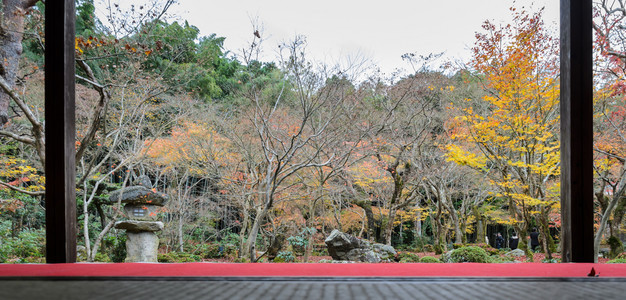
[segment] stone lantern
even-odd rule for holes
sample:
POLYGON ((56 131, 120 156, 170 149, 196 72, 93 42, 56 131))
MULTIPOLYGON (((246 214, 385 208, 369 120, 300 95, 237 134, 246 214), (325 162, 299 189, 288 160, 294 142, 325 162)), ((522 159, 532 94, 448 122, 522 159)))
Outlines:
POLYGON ((112 203, 121 202, 124 206, 124 210, 129 219, 116 222, 114 228, 121 229, 125 229, 127 233, 126 247, 127 253, 126 262, 157 262, 157 253, 159 240, 155 233, 163 229, 163 222, 157 221, 158 209, 164 205, 168 199, 167 195, 155 191, 147 176, 141 176, 135 186, 131 186, 112 192, 108 200, 112 203))

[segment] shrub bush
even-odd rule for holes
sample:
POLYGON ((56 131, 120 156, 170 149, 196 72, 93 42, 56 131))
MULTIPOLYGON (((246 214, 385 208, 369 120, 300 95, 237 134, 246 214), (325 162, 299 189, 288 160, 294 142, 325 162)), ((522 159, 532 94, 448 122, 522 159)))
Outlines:
POLYGON ((429 256, 425 256, 420 259, 421 264, 422 263, 440 263, 443 262, 439 259, 435 257, 429 256))
MULTIPOLYGON (((18 236, 14 238, 10 237, 8 231, 0 233, 0 239, 2 240, 0 243, 0 264, 11 259, 18 259, 22 260, 29 257, 33 259, 41 258, 45 256, 45 230, 25 230, 20 232, 18 236)), ((8 221, 7 224, 11 224, 8 221)))
POLYGON ((450 262, 456 263, 467 262, 486 263, 489 256, 487 252, 483 248, 475 246, 468 246, 466 247, 462 247, 458 249, 452 250, 450 253, 450 262))
POLYGON ((314 247, 312 251, 312 255, 315 256, 329 256, 328 249, 327 250, 325 243, 323 248, 314 247))
POLYGON ((168 253, 162 254, 158 254, 157 258, 158 262, 167 263, 175 263, 194 262, 198 262, 202 260, 200 256, 192 254, 179 252, 170 252, 168 253))
POLYGON ((245 257, 241 257, 241 258, 238 257, 233 260, 234 263, 249 263, 250 261, 249 259, 245 257))
POLYGON ((425 251, 429 252, 433 252, 432 247, 430 251, 424 249, 427 245, 432 244, 432 237, 426 236, 427 235, 423 235, 421 236, 415 237, 415 238, 408 249, 409 250, 416 252, 425 251))
POLYGON ((296 253, 300 255, 304 254, 305 248, 306 248, 308 244, 308 240, 304 237, 300 236, 292 236, 288 238, 287 239, 288 243, 290 244, 296 253))
POLYGON ((109 256, 103 253, 96 253, 96 254, 94 258, 94 262, 110 262, 112 261, 109 256))
POLYGON ((480 244, 473 244, 468 246, 475 246, 479 247, 483 249, 490 255, 494 255, 499 254, 500 251, 499 250, 492 247, 488 244, 482 243, 478 243, 480 244))
POLYGON ((198 255, 202 257, 207 259, 214 258, 219 258, 223 257, 223 248, 221 252, 220 249, 220 245, 218 244, 208 243, 210 244, 203 244, 194 252, 198 255))
POLYGON ((126 241, 127 237, 126 233, 122 231, 122 232, 118 233, 117 237, 113 245, 110 257, 112 262, 118 262, 116 263, 124 262, 127 255, 126 248, 126 241))
POLYGON ((223 248, 222 253, 222 257, 229 257, 234 258, 239 256, 239 251, 238 246, 234 245, 236 244, 227 243, 220 246, 224 247, 223 248))
POLYGON ((45 234, 44 230, 26 230, 19 233, 17 240, 13 241, 13 255, 19 257, 43 257, 45 253, 45 234))
POLYGON ((40 264, 42 263, 46 263, 46 261, 45 257, 28 257, 18 260, 18 263, 36 263, 40 264))
POLYGON ((492 255, 488 257, 486 262, 489 263, 509 263, 514 261, 514 258, 509 256, 502 256, 496 255, 492 255))
POLYGON ((416 263, 420 261, 420 257, 417 254, 409 252, 399 252, 397 256, 397 260, 401 263, 416 263))
POLYGON ((622 264, 626 263, 626 259, 624 258, 616 258, 618 259, 614 259, 607 262, 607 263, 616 264, 622 264))
POLYGON ((458 249, 465 246, 464 244, 460 243, 454 243, 452 246, 453 249, 458 249))
POLYGON ((422 249, 425 252, 434 252, 434 248, 432 244, 427 244, 423 246, 422 249))
POLYGON ((282 251, 277 254, 273 261, 277 263, 290 262, 294 262, 296 258, 295 257, 292 252, 288 251, 282 251))

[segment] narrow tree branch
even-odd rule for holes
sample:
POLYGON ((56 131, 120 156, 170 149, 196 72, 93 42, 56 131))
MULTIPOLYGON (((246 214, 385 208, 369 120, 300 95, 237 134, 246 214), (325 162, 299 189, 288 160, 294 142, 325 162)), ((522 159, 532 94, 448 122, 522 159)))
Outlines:
POLYGON ((35 140, 29 137, 24 136, 15 134, 11 132, 0 130, 0 135, 8 137, 20 142, 31 145, 35 145, 35 140))
POLYGON ((4 186, 12 190, 22 193, 32 196, 37 196, 44 195, 45 193, 45 191, 28 191, 11 185, 2 181, 0 181, 0 185, 4 186))

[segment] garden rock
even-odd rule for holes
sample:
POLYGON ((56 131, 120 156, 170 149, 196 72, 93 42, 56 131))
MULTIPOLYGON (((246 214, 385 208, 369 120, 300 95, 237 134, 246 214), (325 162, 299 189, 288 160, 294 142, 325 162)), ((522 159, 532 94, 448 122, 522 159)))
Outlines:
POLYGON ((150 179, 147 175, 141 175, 135 180, 134 185, 139 186, 143 186, 149 189, 152 189, 153 187, 153 186, 150 179))
POLYGON ((329 253, 336 261, 350 261, 374 263, 383 262, 392 262, 397 253, 394 248, 390 246, 379 244, 371 244, 370 242, 359 239, 351 235, 341 232, 338 230, 333 230, 330 235, 326 238, 325 243, 329 253))
POLYGON ((121 204, 149 204, 153 205, 162 206, 166 203, 168 199, 168 195, 158 192, 157 192, 144 186, 131 186, 110 193, 109 200, 111 204, 114 204, 121 200, 121 204))
POLYGON ((159 238, 152 232, 131 232, 127 232, 126 249, 127 253, 126 257, 125 262, 158 262, 157 257, 158 251, 159 238))
POLYGON ((146 221, 128 220, 123 221, 119 221, 115 223, 115 228, 120 229, 124 229, 130 232, 153 232, 162 230, 165 225, 161 222, 150 222, 146 221))
POLYGON ((505 256, 514 257, 521 257, 525 256, 525 254, 523 250, 519 249, 515 249, 511 251, 510 251, 505 254, 505 256))

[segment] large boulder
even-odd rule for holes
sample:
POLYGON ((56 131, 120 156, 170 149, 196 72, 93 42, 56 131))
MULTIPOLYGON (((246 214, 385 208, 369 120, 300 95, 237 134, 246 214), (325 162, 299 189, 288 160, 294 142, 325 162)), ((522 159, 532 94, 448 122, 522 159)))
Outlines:
POLYGON ((387 262, 393 261, 397 253, 393 247, 381 244, 372 244, 367 241, 359 239, 346 233, 341 232, 338 230, 333 230, 330 235, 326 238, 325 243, 329 253, 333 258, 334 260, 347 261, 366 262, 370 263, 387 262))
POLYGON ((120 200, 122 204, 150 204, 159 206, 163 206, 167 202, 168 198, 166 194, 155 191, 144 186, 131 186, 110 193, 109 200, 112 204, 116 203, 120 200))

